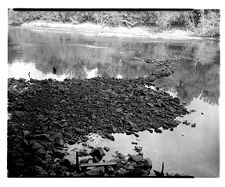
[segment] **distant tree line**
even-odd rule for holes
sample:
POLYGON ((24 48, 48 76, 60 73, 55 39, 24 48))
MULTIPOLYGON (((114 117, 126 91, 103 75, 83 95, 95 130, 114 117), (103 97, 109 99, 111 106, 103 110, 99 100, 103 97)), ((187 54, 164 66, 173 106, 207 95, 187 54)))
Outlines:
POLYGON ((9 24, 14 25, 20 25, 24 23, 28 23, 34 21, 56 22, 65 23, 69 23, 76 24, 89 22, 106 26, 116 27, 121 26, 129 27, 144 26, 155 28, 157 32, 171 29, 175 27, 178 27, 182 29, 194 31, 195 32, 202 36, 210 36, 215 37, 220 35, 219 29, 220 23, 220 9, 211 9, 199 10, 195 10, 185 11, 17 11, 9 10, 9 24))

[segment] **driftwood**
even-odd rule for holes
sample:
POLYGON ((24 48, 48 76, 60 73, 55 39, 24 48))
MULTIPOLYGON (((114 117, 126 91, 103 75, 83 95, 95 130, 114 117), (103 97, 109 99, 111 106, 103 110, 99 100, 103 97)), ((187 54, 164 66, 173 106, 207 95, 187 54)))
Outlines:
POLYGON ((105 166, 110 166, 117 165, 117 163, 115 162, 102 162, 98 163, 90 163, 80 164, 79 166, 80 168, 85 167, 90 167, 105 166))

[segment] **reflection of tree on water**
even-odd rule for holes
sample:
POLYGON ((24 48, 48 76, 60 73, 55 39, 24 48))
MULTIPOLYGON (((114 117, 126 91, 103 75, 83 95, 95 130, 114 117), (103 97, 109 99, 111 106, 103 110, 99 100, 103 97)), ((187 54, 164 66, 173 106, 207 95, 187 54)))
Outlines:
POLYGON ((45 32, 35 32, 23 29, 13 28, 9 30, 9 56, 8 63, 12 63, 16 61, 35 63, 35 67, 45 74, 53 73, 53 66, 57 71, 57 75, 65 74, 75 78, 85 78, 86 74, 85 70, 91 70, 97 68, 99 76, 116 77, 118 74, 125 78, 134 78, 140 76, 145 76, 151 73, 155 69, 149 64, 143 63, 138 61, 132 60, 135 57, 144 57, 160 59, 166 56, 172 57, 179 56, 191 58, 193 61, 182 63, 177 67, 177 72, 166 79, 161 79, 157 82, 166 89, 169 90, 172 88, 177 90, 178 96, 188 103, 195 97, 201 96, 206 101, 212 103, 218 103, 219 93, 219 56, 220 52, 219 47, 219 42, 209 40, 193 41, 150 41, 130 39, 92 37, 85 37, 77 35, 63 33, 45 32), (206 62, 210 64, 202 64, 197 61, 206 62))
POLYGON ((206 102, 212 104, 218 104, 219 94, 220 96, 219 86, 220 82, 219 81, 219 67, 218 65, 213 63, 207 64, 203 64, 199 63, 196 65, 190 63, 188 64, 181 63, 177 68, 177 70, 174 74, 167 78, 162 78, 155 82, 163 87, 166 91, 171 89, 171 87, 176 90, 177 94, 178 98, 179 97, 188 104, 194 99, 192 98, 198 98, 200 95, 200 99, 202 99, 206 102))

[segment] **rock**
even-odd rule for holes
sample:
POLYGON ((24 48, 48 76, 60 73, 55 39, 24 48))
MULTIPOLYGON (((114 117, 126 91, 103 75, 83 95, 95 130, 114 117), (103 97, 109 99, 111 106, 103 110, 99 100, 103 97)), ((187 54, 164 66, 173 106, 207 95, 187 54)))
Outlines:
POLYGON ((82 143, 82 146, 87 147, 87 144, 86 143, 82 143))
POLYGON ((121 159, 119 160, 124 160, 125 159, 125 155, 121 153, 120 154, 117 150, 116 152, 115 150, 116 156, 113 157, 115 157, 121 159))
POLYGON ((121 168, 117 171, 116 172, 116 176, 124 176, 130 172, 122 168, 121 168))
POLYGON ((137 137, 139 137, 139 134, 135 133, 132 133, 137 137))
POLYGON ((109 134, 105 134, 104 136, 110 140, 112 141, 116 141, 115 140, 114 136, 113 136, 109 134))
POLYGON ((30 135, 31 133, 31 132, 27 130, 23 130, 23 134, 25 138, 26 137, 30 135))
POLYGON ((150 158, 147 158, 143 160, 143 167, 141 168, 151 170, 152 168, 152 162, 150 158))
POLYGON ((179 120, 174 120, 174 122, 176 125, 177 126, 182 122, 179 120))
POLYGON ((86 172, 84 173, 88 176, 104 176, 105 170, 105 169, 102 165, 101 167, 97 167, 92 169, 92 170, 86 172))
POLYGON ((56 133, 50 138, 53 139, 55 146, 63 147, 61 146, 63 146, 65 142, 64 142, 62 133, 58 132, 59 133, 56 133))
POLYGON ((101 161, 103 157, 105 154, 102 148, 101 147, 97 147, 93 149, 90 154, 93 158, 93 162, 95 159, 96 162, 101 161))
POLYGON ((176 112, 176 108, 175 110, 172 106, 168 106, 168 110, 169 108, 170 112, 175 113, 176 112))
POLYGON ((40 149, 44 149, 44 147, 39 143, 35 141, 34 141, 32 145, 32 149, 35 151, 36 151, 40 149))
POLYGON ((162 130, 160 129, 155 129, 155 132, 158 133, 162 133, 162 130))
POLYGON ((67 103, 68 102, 64 99, 59 102, 63 104, 67 103))
POLYGON ((75 144, 75 141, 71 140, 70 141, 69 139, 68 144, 71 145, 75 144))
POLYGON ((71 166, 71 163, 69 159, 65 158, 64 157, 61 161, 60 159, 60 163, 62 166, 69 167, 71 166))
POLYGON ((64 157, 65 153, 63 150, 58 149, 54 148, 53 151, 53 152, 56 158, 57 157, 61 159, 64 157))
POLYGON ((194 128, 195 126, 196 128, 196 123, 194 123, 190 126, 194 128))
POLYGON ((110 148, 105 146, 104 145, 104 149, 107 153, 110 149, 110 148))
POLYGON ((92 159, 90 158, 84 158, 86 159, 81 159, 80 162, 80 164, 86 163, 90 162, 88 161, 92 159))
POLYGON ((130 159, 129 157, 129 160, 137 162, 141 162, 143 160, 143 156, 141 155, 129 155, 130 159))
POLYGON ((81 157, 88 156, 89 154, 86 149, 81 149, 80 151, 79 149, 78 155, 81 157))
POLYGON ((112 132, 115 133, 116 133, 117 130, 118 129, 113 126, 112 128, 112 132))
POLYGON ((107 172, 111 174, 114 173, 114 168, 111 166, 107 166, 107 172))
POLYGON ((127 130, 126 129, 126 134, 129 135, 133 134, 131 131, 127 130))
POLYGON ((100 160, 97 156, 93 156, 92 161, 93 159, 93 163, 97 163, 101 161, 100 160))
POLYGON ((133 144, 137 145, 139 143, 135 142, 130 142, 133 144))
POLYGON ((140 152, 142 151, 142 147, 140 146, 135 146, 134 150, 135 148, 135 151, 140 152))
POLYGON ((122 108, 118 108, 117 107, 116 112, 122 112, 124 110, 122 108))
POLYGON ((45 157, 47 153, 45 149, 43 148, 41 148, 37 150, 36 153, 36 154, 42 158, 46 158, 45 157))
POLYGON ((75 132, 78 134, 84 134, 85 130, 84 129, 76 128, 75 127, 75 132))
POLYGON ((134 170, 135 169, 133 165, 129 164, 126 169, 130 171, 130 170, 134 170))

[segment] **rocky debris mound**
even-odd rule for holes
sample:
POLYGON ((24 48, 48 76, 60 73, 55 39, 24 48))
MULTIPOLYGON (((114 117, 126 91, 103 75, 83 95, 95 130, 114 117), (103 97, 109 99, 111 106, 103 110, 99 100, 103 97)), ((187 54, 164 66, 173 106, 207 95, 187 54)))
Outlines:
MULTIPOLYGON (((144 85, 152 86, 153 84, 142 78, 131 80, 126 79, 122 80, 111 78, 112 79, 100 78, 95 78, 88 80, 66 80, 62 82, 54 81, 50 79, 41 81, 35 80, 30 81, 10 79, 9 81, 8 102, 9 100, 8 110, 12 117, 10 122, 17 123, 21 130, 39 130, 39 133, 51 132, 53 133, 62 132, 65 141, 73 140, 76 142, 80 139, 84 138, 88 133, 98 133, 109 139, 114 140, 110 133, 121 133, 134 134, 139 131, 148 130, 152 129, 160 132, 159 128, 169 129, 176 127, 179 123, 173 119, 188 113, 178 98, 172 98, 169 94, 159 90, 154 90, 144 85)), ((56 142, 59 144, 63 144, 63 142, 56 142)))
MULTIPOLYGON (((102 78, 97 78, 80 80, 72 79, 67 79, 61 82, 50 79, 41 81, 32 79, 29 81, 22 79, 17 80, 13 79, 8 79, 8 111, 11 115, 11 119, 8 120, 8 164, 9 176, 63 176, 67 171, 64 166, 58 164, 54 159, 64 159, 65 151, 63 146, 65 142, 72 144, 82 142, 86 140, 89 133, 97 133, 114 141, 114 137, 110 133, 122 133, 133 134, 138 136, 137 132, 145 130, 152 132, 152 128, 157 132, 161 132, 160 127, 164 129, 172 129, 180 123, 174 119, 188 113, 178 98, 173 98, 169 94, 159 90, 154 90, 145 86, 154 86, 153 81, 161 76, 167 76, 172 73, 167 70, 161 70, 146 78, 128 79, 102 78)), ((68 170, 75 168, 71 164, 68 170)), ((99 162, 100 157, 96 157, 99 162)))

